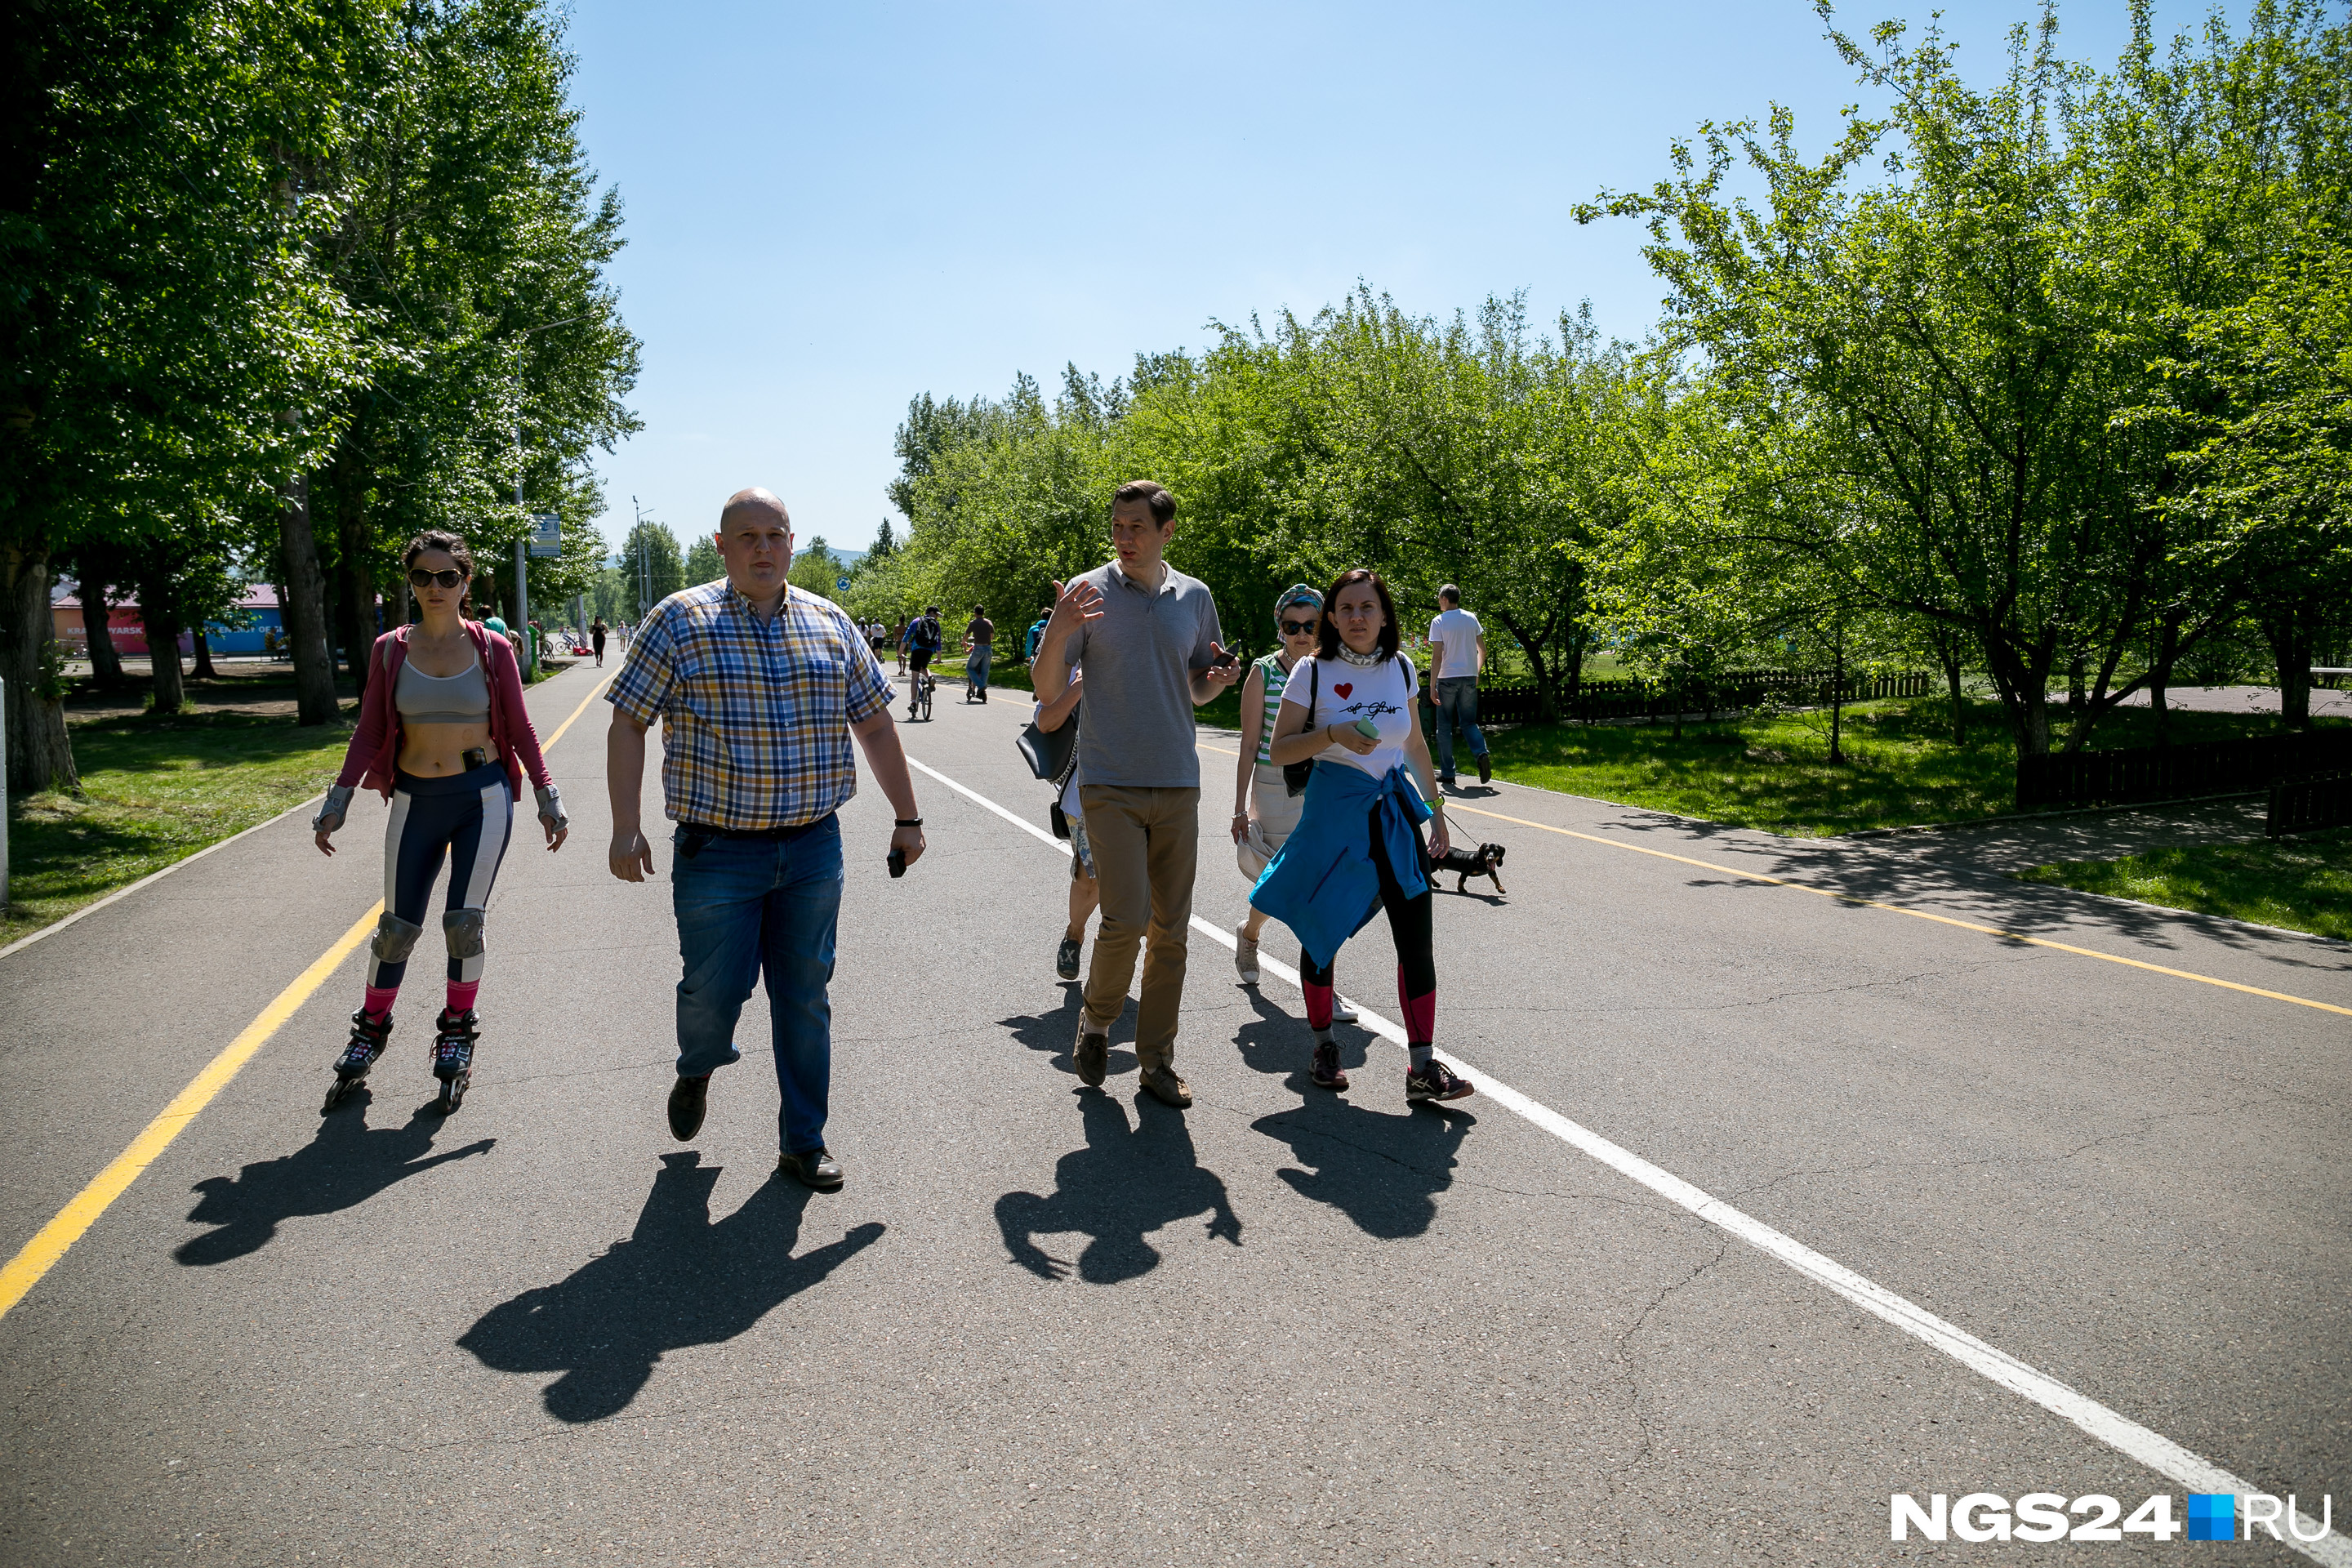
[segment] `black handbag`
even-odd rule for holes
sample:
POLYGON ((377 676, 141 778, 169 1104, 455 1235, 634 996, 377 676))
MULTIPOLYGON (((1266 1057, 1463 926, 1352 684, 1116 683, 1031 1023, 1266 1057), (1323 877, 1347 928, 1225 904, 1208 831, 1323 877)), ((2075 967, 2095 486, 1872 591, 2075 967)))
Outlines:
POLYGON ((1066 779, 1075 756, 1078 728, 1078 714, 1075 710, 1065 723, 1053 731, 1042 731, 1033 719, 1016 737, 1015 746, 1036 778, 1042 781, 1066 779))
MULTIPOLYGON (((1307 787, 1315 761, 1311 756, 1304 761, 1284 765, 1282 770, 1286 794, 1293 796, 1299 795, 1307 787)), ((1310 663, 1310 689, 1307 708, 1310 723, 1313 719, 1318 695, 1319 660, 1310 663)))

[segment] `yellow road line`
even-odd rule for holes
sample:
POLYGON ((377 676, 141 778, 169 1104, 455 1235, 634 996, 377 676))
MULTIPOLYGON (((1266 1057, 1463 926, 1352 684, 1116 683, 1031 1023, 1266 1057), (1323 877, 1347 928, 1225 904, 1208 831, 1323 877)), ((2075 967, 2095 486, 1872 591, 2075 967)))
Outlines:
MULTIPOLYGON (((384 908, 380 900, 286 988, 153 1119, 125 1150, 79 1193, 0 1271, 0 1317, 4 1317, 230 1081, 245 1065, 310 997, 368 936, 384 908)), ((602 690, 605 682, 600 681, 542 745, 551 749, 602 690)))
POLYGON ((0 1316, 5 1316, 100 1215, 167 1147, 369 934, 383 908, 379 900, 327 951, 288 986, 150 1122, 123 1152, 95 1177, 0 1270, 0 1316))
MULTIPOLYGON (((2022 933, 1987 926, 1805 883, 1714 863, 1607 837, 1468 806, 1449 797, 1449 812, 1465 812, 1564 836, 1616 849, 1653 857, 1752 881, 1809 892, 1854 906, 1885 910, 2011 942, 2037 946, 2350 1017, 2351 1008, 2022 933)), ((1239 753, 1203 744, 1199 749, 1232 757, 1239 753)))

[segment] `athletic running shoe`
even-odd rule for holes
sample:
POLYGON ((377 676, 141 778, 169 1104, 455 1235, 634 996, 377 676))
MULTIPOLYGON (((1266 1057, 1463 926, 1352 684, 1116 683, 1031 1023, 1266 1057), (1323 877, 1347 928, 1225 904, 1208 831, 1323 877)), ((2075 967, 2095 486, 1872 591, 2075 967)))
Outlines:
POLYGON ((1332 1090, 1345 1090, 1349 1086, 1349 1080, 1340 1065, 1339 1049, 1335 1042, 1317 1045, 1314 1050, 1310 1073, 1311 1079, 1317 1086, 1332 1090))
POLYGON ((1057 976, 1063 981, 1074 981, 1079 978, 1082 938, 1064 938, 1057 948, 1055 965, 1057 976))
POLYGON ((1332 1018, 1335 1023, 1357 1023, 1360 1018, 1359 1011, 1335 993, 1333 1000, 1332 1018))
POLYGON ((1454 1074, 1442 1062, 1433 1058, 1426 1067, 1408 1071, 1406 1078, 1406 1097, 1409 1103, 1458 1100, 1472 1095, 1475 1088, 1466 1080, 1454 1074))
POLYGON ((1246 935, 1246 924, 1235 928, 1236 944, 1234 957, 1236 970, 1242 984, 1254 986, 1260 983, 1259 943, 1246 935))

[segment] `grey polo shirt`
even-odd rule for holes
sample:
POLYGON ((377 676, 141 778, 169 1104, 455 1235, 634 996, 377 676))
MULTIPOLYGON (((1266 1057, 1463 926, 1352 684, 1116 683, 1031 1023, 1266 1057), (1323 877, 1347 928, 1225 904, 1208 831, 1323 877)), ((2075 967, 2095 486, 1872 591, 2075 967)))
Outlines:
POLYGON ((1192 673, 1208 667, 1223 633, 1212 595, 1205 584, 1168 566, 1157 594, 1129 579, 1115 561, 1083 576, 1102 594, 1102 614, 1068 640, 1069 660, 1083 668, 1085 720, 1080 731, 1078 777, 1084 784, 1124 787, 1199 788, 1200 778, 1191 689, 1192 673))

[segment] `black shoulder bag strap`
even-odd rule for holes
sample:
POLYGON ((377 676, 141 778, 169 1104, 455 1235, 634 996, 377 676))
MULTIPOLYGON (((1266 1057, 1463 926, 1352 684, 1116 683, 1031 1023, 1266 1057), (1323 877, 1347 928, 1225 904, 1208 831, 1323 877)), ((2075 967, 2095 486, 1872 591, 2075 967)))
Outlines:
MULTIPOLYGON (((1315 763, 1312 756, 1300 762, 1285 765, 1283 771, 1286 794, 1293 796, 1301 794, 1307 785, 1315 763)), ((1310 684, 1309 700, 1307 705, 1310 724, 1314 718, 1319 692, 1319 658, 1310 661, 1310 684)))

